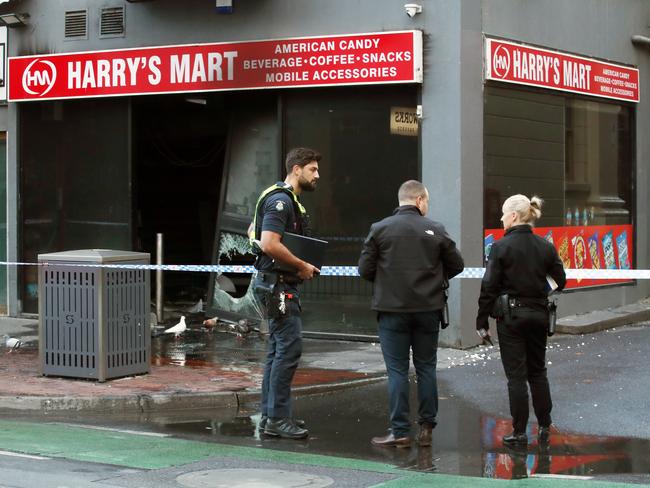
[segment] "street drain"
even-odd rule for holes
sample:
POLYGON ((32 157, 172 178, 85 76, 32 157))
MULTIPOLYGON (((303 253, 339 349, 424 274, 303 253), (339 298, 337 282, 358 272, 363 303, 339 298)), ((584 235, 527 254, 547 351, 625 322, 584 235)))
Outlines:
POLYGON ((332 485, 335 481, 328 477, 307 473, 280 470, 264 469, 216 469, 199 471, 183 474, 176 479, 179 484, 188 488, 320 488, 332 485))

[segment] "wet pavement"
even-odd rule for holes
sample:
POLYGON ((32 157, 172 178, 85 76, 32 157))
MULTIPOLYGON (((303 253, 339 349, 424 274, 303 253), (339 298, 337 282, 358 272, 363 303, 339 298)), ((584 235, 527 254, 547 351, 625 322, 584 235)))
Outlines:
MULTIPOLYGON (((42 376, 39 371, 39 363, 36 322, 28 323, 12 335, 25 342, 18 350, 0 349, 0 408, 25 408, 34 410, 74 409, 118 409, 122 411, 136 410, 198 408, 202 406, 235 405, 249 399, 257 399, 262 380, 266 343, 264 338, 255 333, 242 336, 218 330, 205 330, 198 319, 189 323, 189 329, 177 338, 170 334, 162 334, 162 328, 156 331, 152 339, 151 372, 147 374, 113 379, 102 383, 86 379, 42 376)), ((351 359, 337 360, 335 355, 341 351, 341 342, 305 340, 305 353, 302 366, 296 374, 294 384, 297 392, 308 393, 324 388, 332 388, 361 381, 371 381, 384 375, 383 364, 377 354, 378 344, 349 343, 344 346, 351 359)))
POLYGON ((70 411, 42 408, 28 416, 15 411, 0 413, 0 418, 155 433, 169 437, 270 450, 327 455, 386 463, 407 470, 503 479, 561 475, 650 484, 650 426, 647 414, 650 378, 647 374, 647 351, 650 347, 650 326, 646 324, 591 335, 554 337, 549 346, 548 365, 554 404, 555 430, 547 447, 536 443, 536 424, 529 424, 530 443, 525 451, 505 448, 499 439, 510 431, 506 387, 497 348, 479 348, 469 351, 439 350, 439 373, 441 406, 432 448, 390 449, 373 447, 368 439, 386 432, 388 414, 386 384, 382 379, 383 365, 378 344, 305 340, 306 352, 295 382, 314 394, 296 398, 295 415, 306 420, 312 436, 304 442, 263 438, 256 429, 259 418, 257 402, 265 344, 258 336, 237 337, 233 334, 202 330, 193 322, 190 330, 178 339, 166 334, 153 337, 152 374, 101 382, 39 376, 36 343, 27 339, 34 330, 27 324, 21 335, 28 343, 16 352, 0 351, 0 391, 6 399, 29 395, 48 397, 130 397, 141 395, 184 396, 188 399, 183 410, 140 407, 111 414, 104 410, 70 411), (233 402, 205 404, 195 400, 202 392, 216 397, 222 391, 233 395, 233 402))
MULTIPOLYGON (((227 332, 228 325, 208 330, 202 326, 203 314, 188 316, 188 330, 177 338, 172 334, 163 334, 164 327, 154 329, 151 346, 151 370, 148 374, 111 379, 103 383, 70 377, 41 376, 39 368, 37 322, 22 319, 0 318, 0 331, 22 340, 23 346, 14 351, 0 347, 0 409, 27 409, 36 411, 66 409, 78 411, 90 409, 95 410, 144 411, 210 407, 241 404, 259 399, 266 345, 265 337, 253 332, 243 336, 227 332)), ((304 339, 304 354, 294 380, 294 390, 297 395, 348 387, 355 384, 375 381, 386 375, 379 344, 375 343, 304 339)), ((440 368, 463 363, 468 360, 469 355, 465 350, 442 349, 440 368)), ((170 325, 178 319, 170 318, 170 325)))

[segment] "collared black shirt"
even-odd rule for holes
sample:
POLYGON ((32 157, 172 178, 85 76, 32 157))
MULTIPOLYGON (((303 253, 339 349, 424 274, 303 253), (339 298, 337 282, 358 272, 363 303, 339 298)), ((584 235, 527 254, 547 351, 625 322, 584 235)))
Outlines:
POLYGON ((372 310, 390 312, 422 312, 442 309, 444 304, 443 283, 463 271, 464 265, 461 254, 441 223, 423 217, 417 207, 412 205, 405 205, 397 208, 393 215, 373 224, 365 241, 359 261, 359 273, 365 279, 373 282, 372 310))
POLYGON ((507 294, 512 297, 521 299, 522 302, 539 303, 546 299, 548 286, 546 276, 551 276, 558 285, 558 290, 562 290, 566 283, 566 277, 562 262, 554 246, 543 238, 534 234, 530 225, 525 224, 512 227, 505 232, 504 237, 492 245, 485 274, 482 281, 476 327, 488 330, 488 318, 497 296, 507 294))

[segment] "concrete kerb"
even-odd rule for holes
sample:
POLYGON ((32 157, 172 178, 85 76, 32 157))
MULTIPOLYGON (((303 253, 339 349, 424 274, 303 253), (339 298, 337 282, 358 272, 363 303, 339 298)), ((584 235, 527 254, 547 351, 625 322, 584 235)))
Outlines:
POLYGON ((177 410, 229 407, 238 405, 237 394, 233 392, 218 392, 212 393, 156 394, 150 395, 146 394, 115 396, 92 397, 80 396, 45 397, 41 396, 8 396, 0 397, 0 411, 45 412, 64 412, 123 413, 140 413, 161 412, 177 410))
POLYGON ((582 334, 593 333, 613 328, 650 320, 650 301, 645 300, 636 303, 606 310, 595 311, 584 314, 568 316, 558 319, 556 330, 558 333, 571 334, 582 334))
MULTIPOLYGON (((261 393, 258 389, 249 391, 223 392, 141 394, 117 396, 81 396, 77 397, 69 396, 54 397, 34 396, 0 396, 0 411, 43 412, 67 412, 120 413, 124 414, 143 413, 161 413, 173 411, 206 409, 232 407, 259 402, 261 393)), ((385 380, 385 375, 333 383, 296 387, 291 390, 297 396, 303 396, 326 393, 343 389, 363 386, 385 380)))

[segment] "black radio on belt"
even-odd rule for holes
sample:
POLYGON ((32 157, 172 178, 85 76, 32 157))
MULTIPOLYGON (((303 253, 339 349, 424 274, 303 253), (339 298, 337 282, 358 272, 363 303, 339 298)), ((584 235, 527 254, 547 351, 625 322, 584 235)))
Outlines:
POLYGON ((557 313, 557 304, 556 300, 549 300, 548 305, 549 318, 548 329, 547 333, 549 337, 554 335, 556 327, 557 313))
POLYGON ((443 300, 444 300, 441 317, 441 321, 440 325, 441 329, 445 329, 449 326, 450 322, 449 317, 449 311, 448 300, 449 296, 448 292, 449 284, 446 278, 443 283, 443 300))

